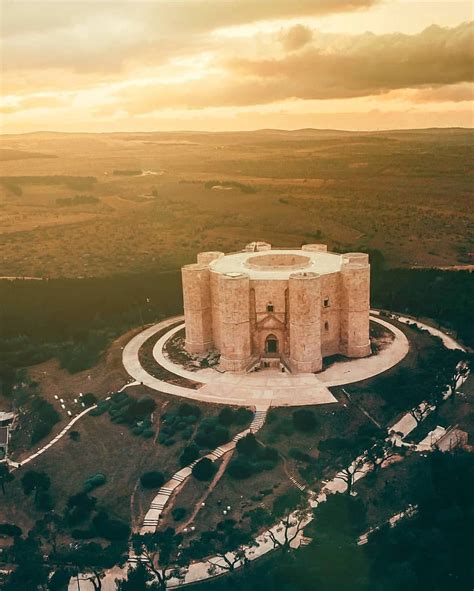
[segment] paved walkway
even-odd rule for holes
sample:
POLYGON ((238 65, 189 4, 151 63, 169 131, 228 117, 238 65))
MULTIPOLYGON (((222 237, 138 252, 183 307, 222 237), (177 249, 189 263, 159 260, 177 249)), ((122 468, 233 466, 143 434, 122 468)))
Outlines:
POLYGON ((317 374, 291 374, 274 370, 265 370, 249 373, 224 373, 208 368, 191 371, 173 362, 164 352, 165 343, 184 327, 184 323, 179 323, 159 338, 153 349, 153 355, 158 364, 173 374, 203 384, 197 389, 170 384, 151 375, 141 366, 139 359, 139 351, 142 345, 156 333, 171 326, 183 318, 182 316, 166 320, 149 328, 135 336, 125 347, 123 353, 123 364, 128 373, 136 380, 155 390, 201 401, 237 405, 255 405, 288 406, 324 404, 337 402, 328 388, 370 378, 389 369, 401 361, 408 352, 409 344, 403 332, 391 324, 377 317, 370 318, 391 331, 394 336, 393 342, 379 353, 368 358, 343 361, 335 363, 324 371, 317 374))
POLYGON ((24 466, 41 455, 58 442, 61 438, 65 436, 72 426, 84 416, 97 407, 97 404, 89 407, 84 410, 70 421, 60 432, 57 436, 56 436, 47 444, 28 457, 18 462, 16 462, 10 459, 7 460, 8 464, 14 469, 16 469, 24 466))

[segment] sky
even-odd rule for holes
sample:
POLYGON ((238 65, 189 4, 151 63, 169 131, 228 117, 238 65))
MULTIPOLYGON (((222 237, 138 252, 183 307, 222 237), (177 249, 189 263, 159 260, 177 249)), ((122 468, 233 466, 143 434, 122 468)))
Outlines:
POLYGON ((270 128, 297 129, 305 127, 362 130, 426 127, 473 126, 474 32, 474 1, 458 0, 138 0, 123 2, 118 0, 0 0, 1 44, 0 124, 2 133, 21 133, 41 130, 83 132, 202 130, 216 131, 270 128))

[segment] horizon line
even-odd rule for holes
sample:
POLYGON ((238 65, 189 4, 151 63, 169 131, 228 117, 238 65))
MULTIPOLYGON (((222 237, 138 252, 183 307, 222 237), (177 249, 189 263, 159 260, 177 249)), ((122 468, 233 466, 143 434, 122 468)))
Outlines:
POLYGON ((292 133, 305 132, 326 132, 349 133, 378 133, 410 131, 442 131, 453 130, 474 131, 474 125, 472 126, 441 126, 419 127, 384 128, 376 129, 351 129, 307 127, 291 129, 279 128, 259 128, 244 130, 208 130, 204 129, 196 130, 183 129, 169 130, 159 130, 141 131, 137 130, 115 131, 66 131, 50 130, 46 129, 33 131, 0 133, 0 137, 40 134, 87 135, 108 135, 129 134, 133 133, 140 134, 157 134, 155 133, 170 134, 176 133, 183 134, 236 134, 270 132, 292 133))

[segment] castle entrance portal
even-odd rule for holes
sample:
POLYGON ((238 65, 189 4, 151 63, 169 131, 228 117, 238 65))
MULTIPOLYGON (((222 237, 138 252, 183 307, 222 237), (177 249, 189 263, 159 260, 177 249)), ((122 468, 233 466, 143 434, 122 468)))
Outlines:
POLYGON ((269 335, 266 340, 265 345, 265 352, 268 354, 272 355, 278 354, 279 350, 278 343, 278 338, 273 335, 269 335))

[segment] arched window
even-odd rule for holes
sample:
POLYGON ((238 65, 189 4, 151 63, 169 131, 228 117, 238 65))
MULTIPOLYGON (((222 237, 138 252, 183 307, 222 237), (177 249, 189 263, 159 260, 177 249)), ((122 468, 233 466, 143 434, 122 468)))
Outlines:
POLYGON ((274 312, 274 305, 270 303, 268 304, 267 305, 267 312, 272 313, 274 312))
POLYGON ((266 338, 265 347, 265 352, 269 354, 274 354, 278 353, 278 340, 276 336, 271 334, 266 338))

